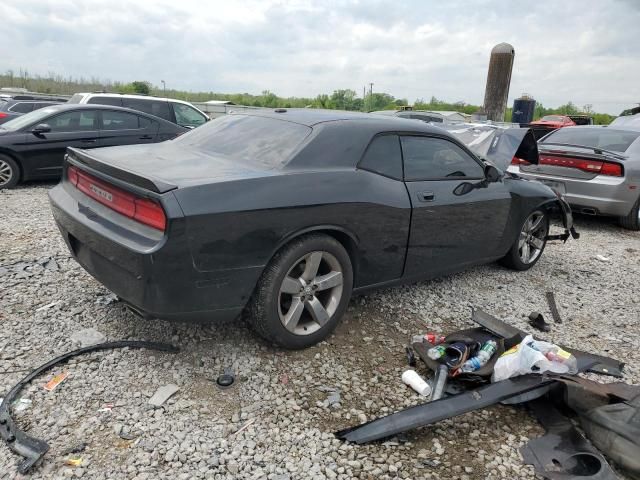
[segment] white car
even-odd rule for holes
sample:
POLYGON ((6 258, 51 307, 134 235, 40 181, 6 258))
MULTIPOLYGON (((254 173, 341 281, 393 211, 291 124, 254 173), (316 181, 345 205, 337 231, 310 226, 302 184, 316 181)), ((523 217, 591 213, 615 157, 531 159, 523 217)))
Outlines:
POLYGON ((207 122, 209 118, 206 114, 189 103, 184 101, 173 99, 142 95, 137 95, 110 93, 75 93, 67 103, 86 104, 95 104, 116 106, 128 108, 136 110, 153 115, 187 128, 195 128, 207 122))

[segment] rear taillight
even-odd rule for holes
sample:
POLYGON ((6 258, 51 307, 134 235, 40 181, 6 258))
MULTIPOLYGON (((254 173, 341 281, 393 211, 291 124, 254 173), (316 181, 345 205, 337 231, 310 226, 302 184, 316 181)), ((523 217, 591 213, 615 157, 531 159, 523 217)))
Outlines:
POLYGON ((540 160, 540 164, 557 166, 571 168, 575 168, 587 172, 601 175, 616 176, 623 176, 623 169, 621 165, 616 163, 596 160, 571 158, 565 157, 545 155, 541 155, 540 160))
POLYGON ((0 113, 0 120, 1 118, 5 118, 9 115, 7 113, 1 112, 0 113))
POLYGON ((96 178, 80 170, 73 166, 69 166, 67 172, 68 180, 79 190, 88 196, 111 209, 127 217, 154 228, 160 230, 164 231, 166 227, 166 216, 161 206, 155 201, 137 196, 96 178))
POLYGON ((530 165, 530 162, 527 161, 518 157, 513 156, 511 163, 513 165, 530 165))

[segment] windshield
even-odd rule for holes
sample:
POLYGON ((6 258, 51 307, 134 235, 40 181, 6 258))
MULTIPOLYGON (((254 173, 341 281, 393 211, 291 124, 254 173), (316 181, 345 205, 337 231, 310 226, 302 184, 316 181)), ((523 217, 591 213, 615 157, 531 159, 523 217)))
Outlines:
POLYGON ((584 146, 594 148, 599 148, 616 152, 625 152, 634 141, 640 136, 640 132, 617 130, 602 127, 588 128, 566 127, 555 131, 546 136, 541 142, 541 144, 558 144, 584 146))
POLYGON ((30 112, 0 125, 0 128, 11 131, 17 131, 28 125, 40 123, 41 120, 58 111, 58 109, 54 107, 47 107, 30 112))
POLYGON ((272 118, 235 114, 218 118, 173 140, 177 144, 193 147, 206 152, 257 165, 271 167, 281 167, 286 163, 293 152, 298 147, 311 131, 309 127, 299 124, 272 118))

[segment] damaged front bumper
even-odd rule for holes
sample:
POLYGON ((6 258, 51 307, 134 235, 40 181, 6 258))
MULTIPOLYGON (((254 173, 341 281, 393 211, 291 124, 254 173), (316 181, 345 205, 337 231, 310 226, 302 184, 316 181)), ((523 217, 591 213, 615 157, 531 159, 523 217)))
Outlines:
POLYGON ((572 211, 568 202, 558 193, 556 202, 558 206, 560 215, 564 229, 564 234, 547 235, 546 241, 559 240, 566 242, 570 236, 574 239, 578 239, 581 235, 574 228, 572 211))

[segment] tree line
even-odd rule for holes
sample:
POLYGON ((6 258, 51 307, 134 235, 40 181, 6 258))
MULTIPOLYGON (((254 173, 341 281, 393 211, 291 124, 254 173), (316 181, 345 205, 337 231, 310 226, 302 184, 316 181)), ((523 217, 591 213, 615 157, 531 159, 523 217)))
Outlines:
MULTIPOLYGON (((78 77, 65 77, 51 72, 46 75, 30 74, 26 69, 16 72, 9 70, 0 75, 0 87, 17 87, 40 93, 70 95, 80 92, 90 92, 101 91, 117 93, 134 93, 161 96, 195 102, 204 102, 210 100, 227 100, 239 105, 273 108, 319 108, 361 111, 390 110, 408 105, 407 99, 395 97, 387 93, 377 92, 366 93, 364 97, 359 97, 355 90, 347 89, 336 90, 331 94, 320 94, 315 97, 281 97, 266 89, 258 95, 246 93, 192 92, 156 86, 146 81, 136 81, 128 83, 99 79, 95 77, 88 78, 78 77)), ((555 108, 548 108, 537 102, 535 109, 534 119, 553 114, 570 115, 584 113, 591 115, 595 124, 609 124, 615 117, 608 114, 594 112, 590 105, 578 106, 570 102, 555 108)), ((451 103, 444 101, 432 96, 428 101, 422 98, 416 100, 413 106, 415 110, 455 111, 470 114, 477 112, 481 107, 460 101, 451 103)), ((512 109, 508 108, 505 113, 505 121, 510 122, 512 109)))

